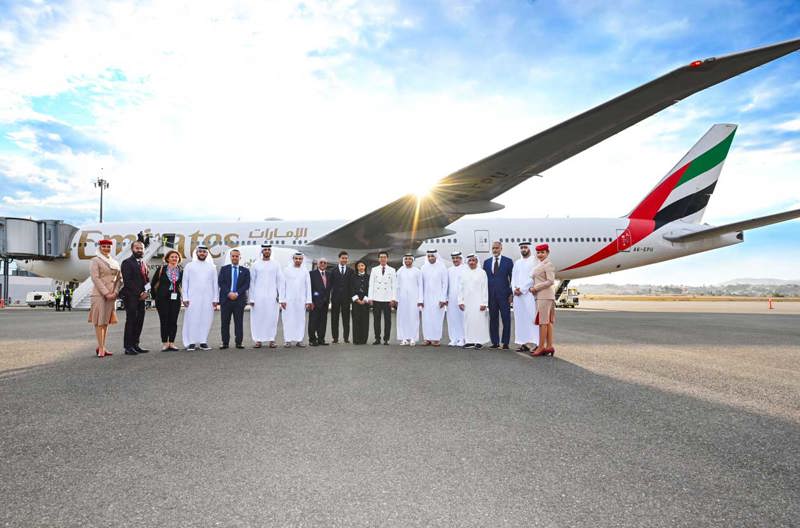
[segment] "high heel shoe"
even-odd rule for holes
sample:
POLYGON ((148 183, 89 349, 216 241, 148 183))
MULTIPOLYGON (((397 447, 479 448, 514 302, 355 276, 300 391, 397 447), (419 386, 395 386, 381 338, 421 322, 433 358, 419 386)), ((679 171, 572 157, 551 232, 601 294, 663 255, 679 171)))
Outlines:
POLYGON ((554 347, 549 347, 545 349, 544 350, 544 355, 548 355, 553 356, 555 352, 555 351, 554 347))
POLYGON ((103 354, 101 355, 99 346, 98 348, 97 346, 96 351, 96 357, 102 358, 106 354, 103 354))
POLYGON ((112 352, 110 350, 106 349, 105 350, 104 355, 109 356, 113 356, 112 352))
POLYGON ((546 355, 547 353, 546 349, 537 347, 537 348, 530 352, 530 356, 537 357, 546 355))

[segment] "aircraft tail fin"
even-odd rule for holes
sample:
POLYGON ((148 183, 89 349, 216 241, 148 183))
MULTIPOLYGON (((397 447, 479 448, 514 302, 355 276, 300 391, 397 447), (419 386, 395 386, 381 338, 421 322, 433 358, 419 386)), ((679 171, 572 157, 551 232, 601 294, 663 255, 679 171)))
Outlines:
POLYGON ((628 216, 628 218, 654 220, 656 230, 665 225, 677 220, 693 223, 699 223, 715 187, 731 145, 737 126, 732 124, 715 124, 689 151, 628 216))

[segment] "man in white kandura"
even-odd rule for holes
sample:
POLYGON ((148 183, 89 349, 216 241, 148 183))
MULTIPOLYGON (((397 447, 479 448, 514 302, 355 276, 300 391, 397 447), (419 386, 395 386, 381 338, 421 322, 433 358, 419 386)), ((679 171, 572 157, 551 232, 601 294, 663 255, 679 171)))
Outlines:
POLYGON ((183 343, 187 351, 195 351, 198 346, 202 350, 211 350, 207 342, 211 326, 213 322, 215 309, 218 305, 219 292, 216 268, 209 255, 207 246, 199 245, 195 251, 192 261, 187 264, 184 270, 182 280, 182 294, 183 304, 186 308, 183 321, 182 334, 183 343))
POLYGON ((423 296, 424 304, 422 312, 422 330, 425 345, 439 346, 443 329, 443 323, 447 301, 447 292, 448 274, 447 269, 437 258, 437 250, 427 250, 427 262, 422 266, 423 286, 423 296))
POLYGON ((310 274, 303 266, 304 255, 297 251, 293 256, 292 264, 284 270, 283 288, 279 299, 282 306, 285 306, 282 318, 285 346, 290 347, 293 343, 300 347, 304 347, 303 341, 305 333, 305 314, 312 309, 312 302, 310 274))
POLYGON ((478 265, 478 258, 472 254, 467 257, 468 263, 468 269, 462 274, 459 298, 459 308, 464 312, 465 348, 480 348, 490 340, 489 331, 488 295, 488 281, 486 273, 478 265))
POLYGON ((271 251, 272 245, 268 243, 261 244, 262 252, 262 258, 254 263, 250 270, 251 278, 249 297, 251 308, 250 314, 251 320, 251 334, 255 344, 255 348, 260 348, 263 343, 268 343, 269 348, 276 348, 275 340, 279 316, 280 308, 285 308, 285 303, 280 304, 279 300, 283 279, 283 272, 280 265, 275 261, 271 260, 271 251))
POLYGON ((460 251, 451 253, 451 258, 453 265, 448 270, 448 306, 446 311, 449 342, 448 346, 464 346, 464 315, 462 310, 457 309, 461 276, 467 267, 462 264, 462 254, 460 251))
POLYGON ((402 346, 414 346, 419 337, 420 317, 420 309, 423 305, 423 286, 421 270, 413 266, 414 260, 413 254, 405 254, 403 261, 403 265, 397 272, 397 338, 402 346))
POLYGON ((532 271, 538 262, 531 255, 530 242, 524 241, 519 244, 521 256, 514 264, 512 272, 511 287, 513 295, 513 303, 515 342, 518 346, 517 351, 527 352, 531 350, 526 343, 538 344, 538 327, 534 323, 536 312, 535 296, 529 291, 533 284, 532 271))

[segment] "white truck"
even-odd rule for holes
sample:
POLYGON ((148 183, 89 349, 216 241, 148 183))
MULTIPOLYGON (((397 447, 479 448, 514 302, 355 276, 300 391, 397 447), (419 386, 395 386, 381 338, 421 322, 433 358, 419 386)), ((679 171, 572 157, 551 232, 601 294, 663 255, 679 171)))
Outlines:
POLYGON ((55 298, 53 292, 45 291, 31 291, 26 294, 26 304, 30 307, 44 306, 51 307, 55 307, 55 298))
POLYGON ((573 308, 579 305, 579 293, 577 288, 565 288, 561 293, 557 301, 557 307, 564 307, 573 308))

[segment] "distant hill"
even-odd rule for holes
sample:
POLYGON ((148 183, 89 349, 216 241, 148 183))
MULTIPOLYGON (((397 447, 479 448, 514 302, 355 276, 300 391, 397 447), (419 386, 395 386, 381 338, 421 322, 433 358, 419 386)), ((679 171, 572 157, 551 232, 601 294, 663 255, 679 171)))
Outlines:
POLYGON ((776 286, 794 284, 800 284, 800 279, 789 280, 769 278, 739 278, 723 282, 718 285, 723 286, 740 285, 744 284, 766 286, 776 286))

